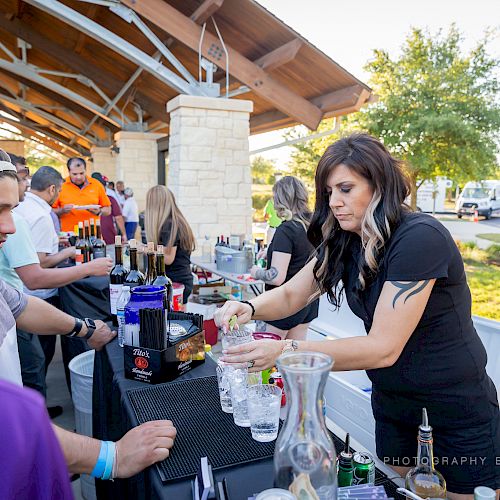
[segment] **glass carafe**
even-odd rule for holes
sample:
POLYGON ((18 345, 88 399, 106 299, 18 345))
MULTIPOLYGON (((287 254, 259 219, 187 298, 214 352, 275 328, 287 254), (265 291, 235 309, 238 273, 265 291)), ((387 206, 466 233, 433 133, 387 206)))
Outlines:
POLYGON ((336 453, 333 442, 328 433, 322 411, 322 397, 328 375, 333 365, 333 359, 326 354, 310 352, 292 352, 282 355, 277 361, 277 367, 284 377, 288 408, 287 417, 276 442, 274 458, 274 478, 276 487, 289 490, 298 498, 306 500, 335 500, 337 496, 336 453))

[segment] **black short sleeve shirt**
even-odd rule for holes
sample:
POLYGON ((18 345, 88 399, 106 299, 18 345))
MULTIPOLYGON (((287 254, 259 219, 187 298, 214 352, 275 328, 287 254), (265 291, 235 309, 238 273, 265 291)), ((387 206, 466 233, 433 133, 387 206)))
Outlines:
MULTIPOLYGON (((165 267, 166 275, 174 282, 181 283, 188 287, 192 287, 193 279, 190 267, 190 252, 187 251, 180 246, 180 240, 179 235, 176 235, 173 246, 177 248, 175 258, 171 265, 165 267)), ((167 221, 161 230, 159 243, 166 246, 169 240, 171 231, 171 222, 167 221)))
MULTIPOLYGON (((376 306, 385 281, 417 281, 436 279, 435 283, 421 319, 396 363, 391 367, 366 371, 373 383, 374 397, 374 413, 379 416, 402 411, 402 407, 396 408, 391 397, 397 395, 407 399, 405 404, 398 397, 399 405, 421 406, 425 400, 429 406, 433 397, 438 405, 450 400, 449 409, 457 407, 451 403, 450 398, 455 402, 474 393, 490 400, 496 399, 491 389, 492 384, 485 372, 486 352, 473 326, 471 315, 471 298, 460 253, 448 230, 432 216, 419 213, 409 213, 403 219, 387 243, 376 276, 359 295, 355 290, 358 277, 357 261, 362 250, 359 238, 355 238, 351 246, 352 251, 345 261, 344 281, 347 300, 354 313, 363 320, 367 333, 371 328, 376 306)), ((442 410, 443 419, 446 411, 442 410)))

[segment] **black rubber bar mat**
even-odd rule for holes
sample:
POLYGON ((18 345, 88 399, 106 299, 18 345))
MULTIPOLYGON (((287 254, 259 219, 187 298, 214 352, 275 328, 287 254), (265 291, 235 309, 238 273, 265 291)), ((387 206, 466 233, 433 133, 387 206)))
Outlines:
POLYGON ((157 466, 162 482, 194 476, 198 469, 201 457, 207 456, 209 462, 214 470, 230 466, 254 461, 273 456, 275 442, 261 443, 252 439, 250 429, 235 426, 232 414, 225 413, 221 410, 216 376, 163 384, 126 391, 139 424, 152 420, 171 419, 177 430, 175 445, 171 450, 168 459, 157 464, 157 466))

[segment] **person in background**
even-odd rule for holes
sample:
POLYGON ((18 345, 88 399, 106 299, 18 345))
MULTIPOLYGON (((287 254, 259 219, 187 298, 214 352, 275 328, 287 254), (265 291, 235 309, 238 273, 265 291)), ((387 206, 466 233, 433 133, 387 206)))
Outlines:
MULTIPOLYGON (((2 410, 0 414, 0 441, 5 452, 0 456, 0 497, 4 500, 31 500, 36 499, 73 500, 73 495, 68 472, 91 474, 96 465, 102 442, 95 439, 70 432, 51 424, 44 407, 43 400, 35 391, 18 387, 6 381, 0 381, 0 399, 2 403, 2 410)), ((115 443, 112 478, 126 478, 134 475, 156 462, 167 459, 177 433, 170 420, 148 422, 131 430, 115 443)))
POLYGON ((126 235, 127 239, 133 239, 135 235, 139 221, 139 216, 137 203, 133 197, 134 195, 132 188, 126 188, 124 192, 125 200, 122 207, 122 214, 125 220, 125 225, 126 235))
MULTIPOLYGON (((314 249, 307 239, 307 230, 310 222, 311 212, 308 206, 308 193, 304 184, 298 179, 292 176, 284 176, 273 187, 273 198, 277 217, 282 223, 276 226, 275 233, 267 250, 267 270, 254 265, 251 270, 251 275, 257 279, 264 281, 266 290, 271 290, 289 281, 306 265, 314 249)), ((309 323, 318 316, 319 299, 316 299, 299 311, 290 316, 283 319, 265 322, 264 331, 277 334, 283 339, 287 338, 301 340, 306 338, 309 323)))
MULTIPOLYGON (((107 258, 97 259, 91 262, 77 266, 59 269, 40 266, 40 259, 32 240, 30 227, 25 219, 16 211, 11 214, 16 230, 6 242, 0 233, 0 242, 4 243, 0 250, 0 277, 20 292, 24 289, 29 293, 42 288, 42 293, 52 295, 52 290, 90 275, 107 275, 112 267, 112 260, 107 258)), ((45 356, 37 336, 28 331, 19 330, 16 342, 16 350, 19 342, 19 355, 21 359, 22 375, 24 384, 39 391, 42 395, 46 396, 45 373, 45 356)), ((0 205, 5 205, 9 197, 16 200, 11 209, 17 206, 19 201, 23 202, 27 183, 14 173, 14 177, 17 182, 14 186, 5 182, 0 191, 0 205), (13 193, 9 191, 14 187, 13 193)), ((58 257, 47 256, 45 251, 40 251, 42 259, 46 265, 56 262, 58 257)), ((4 151, 0 149, 0 160, 4 168, 11 164, 9 158, 4 151)), ((57 239, 54 229, 47 223, 47 235, 57 239)), ((0 182, 8 174, 6 170, 0 172, 0 182)), ((67 352, 63 342, 63 355, 67 352)), ((46 250, 48 246, 44 246, 41 250, 46 250)))
POLYGON ((107 184, 107 186, 110 190, 114 192, 115 190, 115 185, 114 181, 109 181, 108 179, 107 184))
POLYGON ((117 194, 118 200, 122 208, 125 201, 125 197, 124 193, 125 189, 125 185, 123 181, 117 181, 116 184, 116 190, 115 190, 117 194))
POLYGON ((113 198, 117 201, 120 206, 120 203, 117 192, 115 191, 114 182, 110 181, 107 177, 97 172, 92 173, 92 177, 97 179, 101 181, 105 187, 106 193, 110 199, 113 198), (94 175, 94 174, 98 173, 101 178, 102 179, 100 179, 94 175))
POLYGON ((110 215, 111 211, 111 203, 101 183, 87 175, 86 170, 86 163, 84 159, 76 157, 68 159, 67 166, 69 175, 63 184, 59 196, 53 206, 55 213, 59 216, 61 223, 61 229, 66 232, 73 231, 75 226, 80 222, 96 218, 101 215, 110 215), (96 208, 91 208, 87 210, 76 209, 80 206, 86 206, 88 205, 96 205, 96 208))
POLYGON ((283 352, 324 352, 334 360, 333 370, 365 370, 372 383, 371 403, 375 420, 375 438, 378 457, 404 477, 408 471, 404 458, 414 457, 416 432, 422 418, 422 408, 426 408, 433 428, 434 452, 439 461, 437 467, 447 481, 446 497, 452 500, 472 499, 475 486, 484 485, 500 492, 500 414, 496 387, 486 371, 487 353, 474 327, 471 315, 471 297, 461 255, 449 231, 431 215, 411 211, 405 202, 410 193, 411 185, 404 172, 402 163, 393 157, 379 140, 366 134, 354 134, 330 144, 320 159, 315 175, 316 206, 308 231, 308 238, 316 249, 314 258, 290 281, 246 303, 228 302, 215 314, 215 322, 224 329, 232 315, 236 314, 240 323, 253 319, 274 320, 294 313, 323 292, 335 309, 345 297, 354 314, 364 322, 367 335, 324 341, 260 341, 229 348, 221 360, 226 363, 249 363, 253 372, 271 367, 283 352))
POLYGON ((106 187, 106 179, 98 172, 93 172, 92 177, 100 182, 106 189, 111 205, 111 213, 109 216, 103 215, 101 217, 101 225, 102 237, 107 245, 115 243, 115 237, 117 234, 117 227, 122 236, 122 243, 126 243, 128 240, 126 234, 125 224, 120 205, 116 198, 116 194, 113 190, 114 195, 109 193, 110 190, 106 187))
POLYGON ((174 195, 164 186, 158 185, 148 190, 146 198, 145 225, 147 241, 164 246, 166 274, 173 282, 184 284, 183 302, 186 303, 193 288, 193 278, 190 267, 190 256, 195 248, 195 240, 194 235, 187 221, 177 206, 174 195))

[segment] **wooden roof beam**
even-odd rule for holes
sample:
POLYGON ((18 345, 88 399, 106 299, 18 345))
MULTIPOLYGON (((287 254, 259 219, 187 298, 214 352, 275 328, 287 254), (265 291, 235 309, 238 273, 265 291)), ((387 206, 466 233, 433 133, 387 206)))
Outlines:
MULTIPOLYGON (((226 44, 229 55, 229 62, 231 66, 231 72, 235 77, 273 105, 282 112, 291 116, 299 123, 303 123, 311 129, 316 129, 323 116, 322 111, 315 105, 272 78, 260 67, 226 44)), ((162 0, 121 0, 124 4, 168 33, 173 37, 193 50, 197 52, 201 33, 201 27, 189 18, 162 0)), ((224 51, 219 39, 209 32, 205 32, 202 53, 203 57, 220 66, 224 59, 224 51)))
MULTIPOLYGON (((36 28, 16 18, 9 19, 0 14, 0 28, 13 35, 22 39, 31 44, 34 48, 44 52, 46 54, 58 64, 68 68, 89 78, 102 88, 107 89, 115 94, 119 92, 125 82, 119 80, 113 75, 96 66, 82 57, 76 54, 71 50, 54 42, 37 31, 36 28)), ((153 100, 148 96, 140 91, 136 91, 134 99, 148 114, 155 118, 163 121, 167 120, 167 115, 162 105, 153 100)))
POLYGON ((224 0, 204 0, 202 3, 189 18, 198 24, 202 24, 214 14, 222 5, 224 0))
POLYGON ((293 60, 303 45, 303 42, 297 38, 290 41, 254 61, 254 63, 264 70, 271 71, 293 60))

